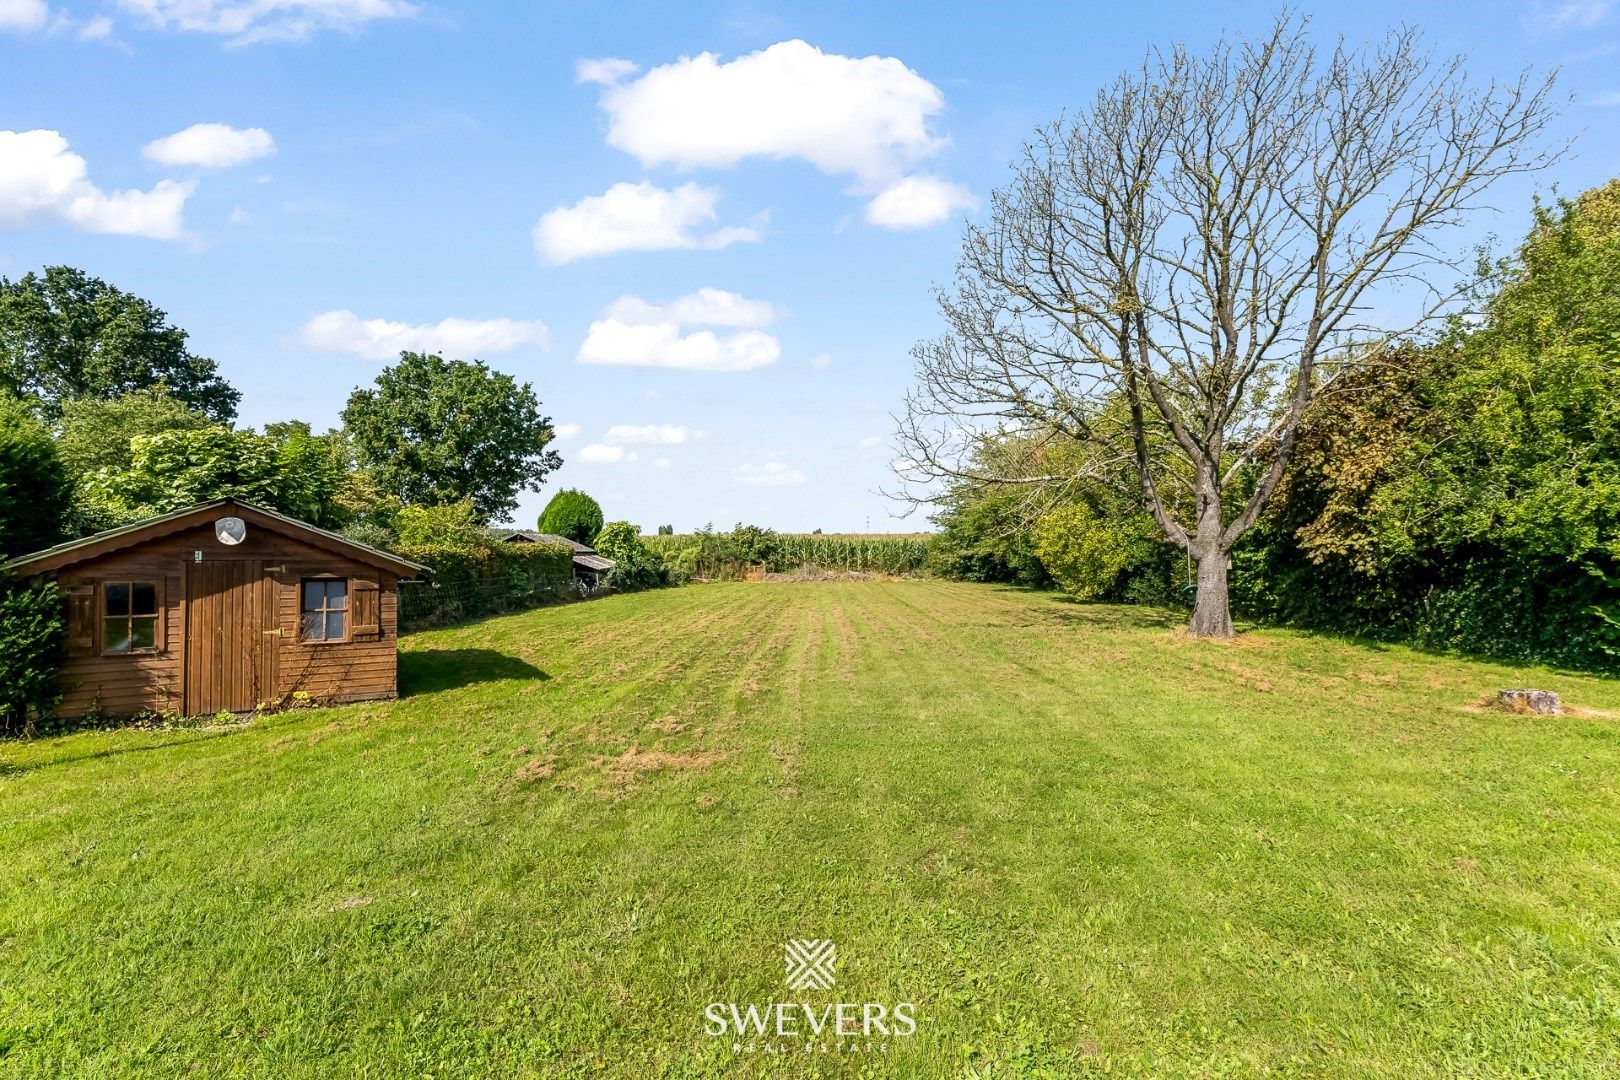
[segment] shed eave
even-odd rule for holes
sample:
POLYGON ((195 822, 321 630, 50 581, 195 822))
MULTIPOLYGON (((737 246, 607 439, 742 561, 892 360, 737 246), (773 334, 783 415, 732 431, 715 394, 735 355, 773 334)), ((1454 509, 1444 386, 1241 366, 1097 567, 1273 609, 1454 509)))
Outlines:
POLYGON ((351 555, 360 561, 401 574, 432 572, 426 566, 357 542, 266 508, 231 498, 223 498, 187 507, 107 530, 12 559, 0 565, 0 570, 23 576, 49 572, 173 533, 206 521, 209 513, 228 508, 242 510, 250 520, 256 517, 273 529, 280 526, 315 539, 316 545, 351 555))

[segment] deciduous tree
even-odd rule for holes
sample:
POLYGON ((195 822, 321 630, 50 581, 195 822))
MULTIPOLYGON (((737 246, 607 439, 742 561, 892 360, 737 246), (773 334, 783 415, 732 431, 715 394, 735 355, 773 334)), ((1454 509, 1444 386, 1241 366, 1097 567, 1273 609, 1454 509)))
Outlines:
POLYGON ((1337 46, 1320 55, 1299 19, 1284 17, 1264 39, 1221 42, 1205 57, 1177 48, 1122 76, 1090 105, 1038 132, 1014 167, 1014 179, 992 197, 988 222, 968 227, 953 288, 938 297, 947 332, 915 348, 917 383, 900 418, 903 495, 932 500, 940 481, 1035 484, 1072 481, 1076 472, 978 472, 985 442, 1031 435, 1095 447, 1105 461, 1123 451, 1132 457, 1142 502, 1165 536, 1197 561, 1197 593, 1189 630, 1198 635, 1230 636, 1227 554, 1265 506, 1287 465, 1302 417, 1323 385, 1384 343, 1443 313, 1453 295, 1442 284, 1459 269, 1439 241, 1496 180, 1546 163, 1540 137, 1554 112, 1549 79, 1470 86, 1460 58, 1436 64, 1412 29, 1396 30, 1370 49, 1337 46), (1375 299, 1380 310, 1405 313, 1388 324, 1367 317, 1375 299), (1125 420, 1115 423, 1103 405, 1122 398, 1125 420), (1270 464, 1256 472, 1250 459, 1264 447, 1270 464))
POLYGON ((186 332, 169 323, 167 314, 149 302, 68 266, 48 267, 42 275, 30 272, 16 281, 0 278, 0 388, 35 399, 45 417, 54 418, 68 401, 81 398, 111 399, 135 390, 165 387, 174 397, 218 422, 234 420, 240 396, 218 373, 216 362, 189 352, 186 332))
POLYGON ((604 521, 602 509, 595 499, 578 489, 563 489, 553 496, 539 516, 537 527, 539 532, 563 536, 582 544, 590 545, 602 529, 604 521))
POLYGON ((381 371, 373 389, 356 389, 342 414, 345 428, 364 464, 384 492, 408 504, 442 505, 468 499, 485 522, 505 515, 515 508, 519 491, 537 488, 548 473, 562 464, 557 454, 546 448, 555 435, 549 418, 542 415, 533 388, 479 362, 448 360, 439 355, 403 352, 398 363, 381 371))
POLYGON ((0 396, 0 560, 46 547, 61 539, 61 532, 68 508, 70 486, 50 436, 22 402, 0 396))

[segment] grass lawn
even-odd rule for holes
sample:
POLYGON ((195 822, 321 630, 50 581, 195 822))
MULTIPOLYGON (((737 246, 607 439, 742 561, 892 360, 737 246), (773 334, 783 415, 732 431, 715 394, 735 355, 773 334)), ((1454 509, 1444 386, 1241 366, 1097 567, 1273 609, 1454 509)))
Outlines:
POLYGON ((95 732, 0 746, 0 1074, 23 1076, 1329 1076, 1620 1076, 1620 718, 1620 683, 1269 630, 1227 644, 1181 640, 1157 613, 994 587, 925 582, 704 585, 547 609, 405 639, 402 701, 268 716, 229 730, 95 732), (704 1029, 708 1004, 914 1002, 918 1029, 880 1052, 744 1052, 704 1029), (787 938, 832 938, 841 957, 834 991, 787 991, 781 950, 787 938), (1556 689, 1586 714, 1532 719, 1478 706, 1480 696, 1513 684, 1556 689))

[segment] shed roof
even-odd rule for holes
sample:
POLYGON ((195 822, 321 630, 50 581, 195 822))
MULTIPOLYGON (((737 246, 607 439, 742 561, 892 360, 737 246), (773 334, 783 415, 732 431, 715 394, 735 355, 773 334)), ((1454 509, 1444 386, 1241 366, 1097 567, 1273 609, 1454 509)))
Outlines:
POLYGON ((593 553, 576 553, 573 559, 575 564, 597 571, 607 571, 613 569, 616 563, 612 560, 593 553))
POLYGON ((517 541, 558 543, 569 546, 578 554, 594 554, 594 548, 560 535, 543 533, 530 530, 507 530, 506 534, 503 539, 508 542, 517 541))
POLYGON ((401 574, 431 572, 428 567, 271 510, 230 498, 222 498, 138 521, 15 558, 0 565, 0 569, 28 576, 55 570, 179 532, 211 520, 221 510, 228 509, 245 520, 278 532, 294 535, 317 547, 331 550, 367 564, 401 574))

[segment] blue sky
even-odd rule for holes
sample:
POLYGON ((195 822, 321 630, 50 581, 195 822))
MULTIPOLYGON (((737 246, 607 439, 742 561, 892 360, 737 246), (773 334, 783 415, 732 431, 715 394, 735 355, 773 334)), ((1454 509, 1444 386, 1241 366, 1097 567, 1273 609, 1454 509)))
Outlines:
MULTIPOLYGON (((908 530, 927 526, 877 494, 888 478, 890 419, 909 381, 909 345, 937 329, 928 289, 949 278, 964 218, 976 215, 1031 129, 1086 99, 1152 45, 1204 46, 1223 30, 1263 30, 1276 14, 1272 4, 727 4, 441 3, 400 0, 0 0, 0 275, 67 262, 158 302, 243 393, 242 423, 304 418, 323 428, 402 344, 480 360, 532 383, 564 435, 556 445, 567 464, 516 515, 528 523, 557 486, 580 486, 602 500, 609 517, 687 528, 745 520, 788 530, 908 530)), ((1314 33, 1366 39, 1403 18, 1419 23, 1442 53, 1466 52, 1474 77, 1511 77, 1526 65, 1563 68, 1564 134, 1584 133, 1572 156, 1546 173, 1498 189, 1499 216, 1483 215, 1454 239, 1460 250, 1495 232, 1509 241, 1522 232, 1534 190, 1574 192, 1620 174, 1620 3, 1364 3, 1316 7, 1314 33)))

